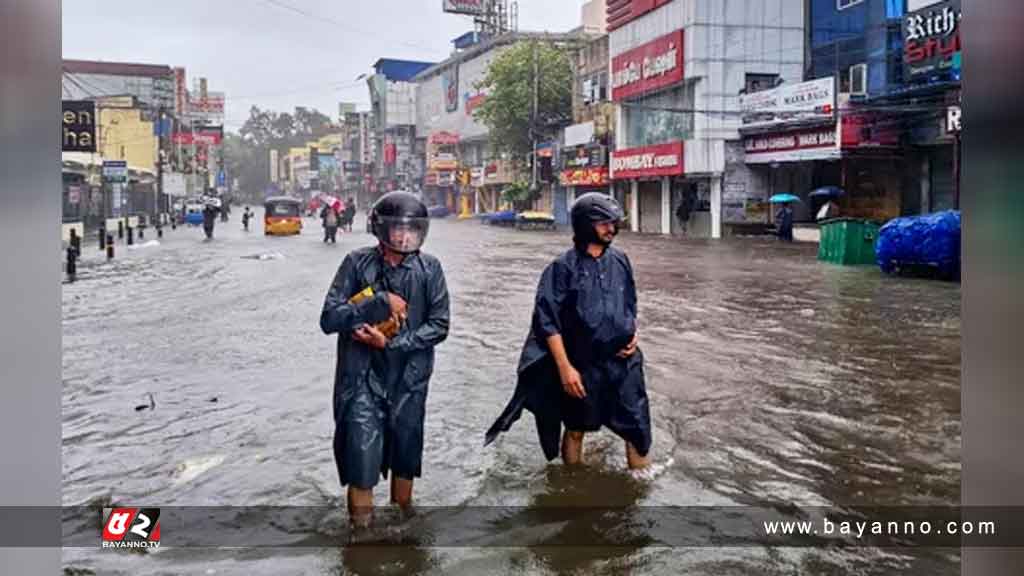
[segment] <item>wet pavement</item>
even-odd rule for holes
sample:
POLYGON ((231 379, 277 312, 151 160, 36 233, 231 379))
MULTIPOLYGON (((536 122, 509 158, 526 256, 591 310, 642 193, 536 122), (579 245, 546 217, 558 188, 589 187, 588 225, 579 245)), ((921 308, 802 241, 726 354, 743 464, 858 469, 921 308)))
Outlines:
MULTIPOLYGON (((424 476, 415 487, 419 506, 493 510, 500 506, 527 507, 508 523, 483 523, 464 547, 344 549, 331 529, 309 528, 316 548, 230 550, 165 548, 145 555, 70 548, 63 551, 66 573, 181 574, 483 574, 524 573, 549 574, 959 574, 956 551, 854 548, 680 548, 651 535, 630 546, 608 546, 601 535, 616 529, 622 518, 602 514, 573 524, 550 522, 529 512, 547 506, 743 506, 769 502, 813 506, 957 504, 960 497, 960 287, 955 284, 884 277, 875 268, 842 268, 816 262, 814 245, 780 245, 764 238, 711 242, 625 235, 616 244, 629 254, 638 279, 641 332, 654 425, 653 468, 642 476, 624 472, 624 447, 610 432, 588 437, 586 469, 571 470, 543 461, 529 414, 492 447, 480 448, 485 431, 509 397, 539 273, 570 241, 566 233, 522 232, 451 220, 433 222, 427 247, 445 267, 452 300, 452 333, 439 349, 428 404, 424 476), (593 533, 596 547, 563 546, 565 531, 593 533), (498 546, 511 539, 531 546, 516 548, 498 546)), ((150 236, 131 250, 119 244, 116 261, 106 263, 96 246, 85 245, 78 281, 63 288, 63 484, 65 505, 100 504, 179 506, 308 506, 340 509, 344 504, 331 453, 331 398, 335 341, 318 330, 320 307, 335 270, 347 251, 371 243, 361 220, 333 246, 321 243, 319 222, 309 218, 300 237, 265 238, 257 218, 253 232, 243 233, 238 210, 229 224, 218 223, 214 242, 203 242, 200 228, 169 230, 157 245, 150 236), (136 411, 152 393, 156 409, 136 411)), ((387 502, 384 483, 377 489, 378 502, 387 502)))

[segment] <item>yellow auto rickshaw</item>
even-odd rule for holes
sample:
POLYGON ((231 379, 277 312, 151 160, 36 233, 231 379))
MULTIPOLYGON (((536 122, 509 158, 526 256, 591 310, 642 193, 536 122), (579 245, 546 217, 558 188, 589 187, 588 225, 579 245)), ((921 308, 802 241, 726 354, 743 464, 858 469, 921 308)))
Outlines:
POLYGON ((301 233, 302 225, 301 209, 302 205, 301 201, 291 197, 280 196, 267 198, 264 205, 265 209, 264 226, 265 235, 296 235, 301 233))

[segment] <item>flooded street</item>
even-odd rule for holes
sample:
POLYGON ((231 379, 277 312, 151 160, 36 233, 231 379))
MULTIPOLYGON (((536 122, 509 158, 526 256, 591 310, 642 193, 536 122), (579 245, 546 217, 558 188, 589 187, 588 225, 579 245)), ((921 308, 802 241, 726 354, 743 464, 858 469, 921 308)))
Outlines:
MULTIPOLYGON (((302 536, 322 545, 290 549, 215 550, 167 547, 145 555, 81 548, 64 549, 66 572, 89 574, 507 574, 959 574, 956 552, 854 548, 681 548, 650 533, 645 546, 560 546, 565 531, 593 531, 596 542, 619 522, 603 515, 567 525, 551 523, 530 511, 547 506, 735 506, 787 503, 800 507, 958 504, 960 484, 960 285, 883 276, 876 268, 840 268, 816 262, 816 245, 780 245, 764 238, 706 242, 624 234, 616 243, 631 257, 639 289, 641 338, 654 424, 653 468, 641 477, 625 472, 625 450, 609 431, 588 438, 584 471, 544 462, 530 414, 492 446, 481 449, 484 433, 510 397, 538 277, 546 264, 570 245, 568 233, 522 232, 447 220, 433 222, 426 247, 444 266, 451 295, 452 331, 439 348, 427 408, 424 477, 416 483, 416 500, 421 507, 525 507, 516 518, 514 540, 532 547, 502 548, 512 527, 477 530, 470 546, 372 549, 332 546, 337 538, 315 524, 302 536)), ((63 498, 66 506, 112 502, 130 506, 297 506, 342 508, 345 503, 333 461, 331 406, 336 339, 322 335, 317 321, 326 291, 346 251, 372 243, 362 219, 333 246, 321 243, 319 221, 310 218, 301 237, 264 238, 259 210, 253 232, 243 233, 237 209, 231 223, 218 223, 214 242, 204 243, 199 228, 168 230, 158 246, 151 231, 131 249, 118 243, 115 262, 104 262, 95 244, 86 244, 77 282, 63 288, 63 498), (137 411, 152 393, 155 409, 137 411)), ((386 482, 375 495, 386 504, 386 482)))

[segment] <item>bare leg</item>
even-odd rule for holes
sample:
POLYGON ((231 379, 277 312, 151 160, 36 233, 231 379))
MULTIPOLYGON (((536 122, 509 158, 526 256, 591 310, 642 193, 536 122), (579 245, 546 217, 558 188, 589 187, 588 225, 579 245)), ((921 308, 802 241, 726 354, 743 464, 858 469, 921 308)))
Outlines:
POLYGON ((373 508, 373 494, 372 489, 361 489, 353 486, 349 486, 348 491, 348 509, 351 523, 354 528, 365 528, 369 526, 371 520, 373 508))
POLYGON ((561 448, 563 463, 567 465, 579 465, 582 461, 584 432, 565 430, 563 435, 561 448))
POLYGON ((631 443, 625 441, 626 448, 627 464, 630 470, 640 470, 648 467, 650 463, 648 457, 641 456, 631 443))
POLYGON ((398 505, 403 512, 407 512, 411 510, 414 483, 412 479, 400 478, 392 473, 390 490, 391 496, 391 502, 398 505))

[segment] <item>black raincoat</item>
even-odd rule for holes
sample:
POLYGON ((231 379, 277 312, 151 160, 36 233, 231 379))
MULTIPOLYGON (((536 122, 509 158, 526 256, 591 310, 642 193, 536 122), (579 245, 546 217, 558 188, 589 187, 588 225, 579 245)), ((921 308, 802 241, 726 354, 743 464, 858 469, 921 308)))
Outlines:
POLYGON ((641 350, 625 360, 615 355, 628 345, 636 331, 637 298, 631 265, 624 253, 609 246, 600 258, 595 259, 581 249, 574 248, 563 255, 545 269, 538 287, 530 332, 520 356, 517 386, 512 399, 486 434, 485 446, 519 419, 524 408, 534 414, 539 440, 549 462, 559 455, 562 426, 575 431, 595 431, 604 425, 632 444, 642 456, 647 454, 651 444, 651 429, 641 350), (570 364, 580 373, 587 396, 583 399, 572 398, 563 391, 559 375, 547 346, 547 338, 555 334, 562 334, 570 364))
POLYGON ((335 430, 333 449, 341 483, 367 489, 376 485, 381 474, 386 478, 389 471, 400 477, 410 479, 421 476, 425 403, 434 361, 434 347, 446 339, 449 327, 449 298, 442 267, 435 257, 422 253, 409 254, 396 268, 386 264, 378 247, 356 250, 346 256, 327 295, 320 321, 324 334, 338 334, 337 361, 333 399, 335 430), (377 324, 391 317, 387 292, 394 292, 408 302, 408 316, 405 324, 384 350, 377 350, 352 340, 352 332, 362 324, 377 324), (350 298, 368 286, 374 287, 375 296, 358 304, 349 304, 350 298))

